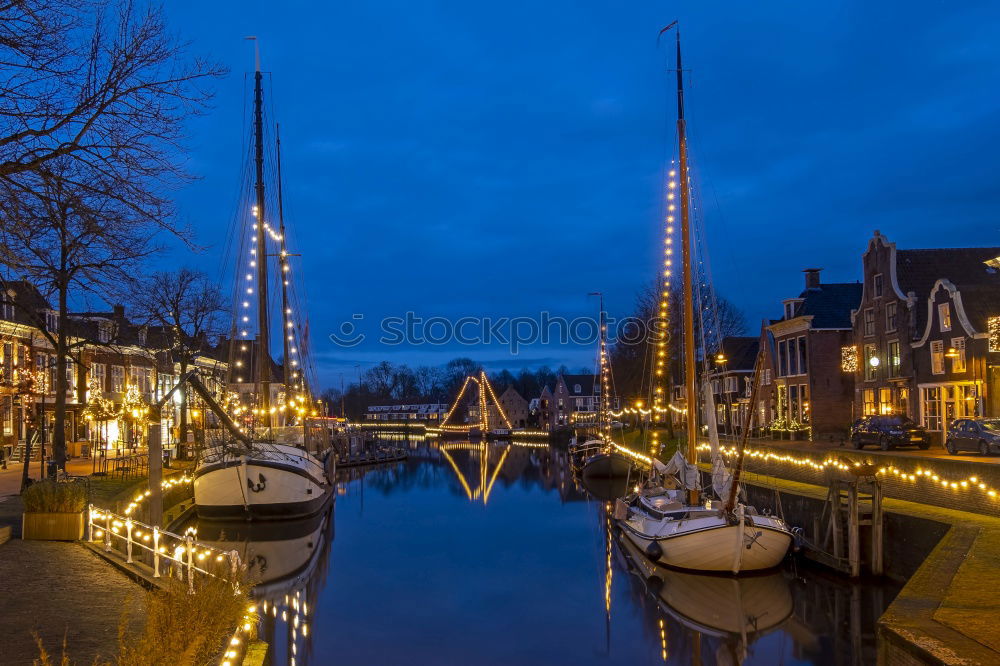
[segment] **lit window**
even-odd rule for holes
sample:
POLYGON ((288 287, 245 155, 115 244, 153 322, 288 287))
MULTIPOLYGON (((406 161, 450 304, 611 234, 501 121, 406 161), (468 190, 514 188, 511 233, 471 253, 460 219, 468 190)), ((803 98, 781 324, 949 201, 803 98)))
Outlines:
POLYGON ((944 355, 943 342, 939 340, 931 342, 930 348, 931 360, 931 368, 933 374, 944 374, 944 355))
POLYGON ((947 303, 942 303, 938 305, 938 309, 940 324, 940 329, 942 332, 951 330, 950 305, 947 303))
POLYGON ((951 339, 951 346, 954 351, 948 350, 952 360, 952 367, 951 369, 953 373, 961 373, 966 371, 966 358, 965 337, 951 339))

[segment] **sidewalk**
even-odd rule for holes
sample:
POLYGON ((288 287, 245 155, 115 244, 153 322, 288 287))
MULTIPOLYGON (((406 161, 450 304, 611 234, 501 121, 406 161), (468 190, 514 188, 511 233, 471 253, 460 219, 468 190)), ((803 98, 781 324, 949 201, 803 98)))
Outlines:
POLYGON ((107 661, 118 654, 118 627, 123 620, 131 631, 140 625, 144 610, 144 590, 112 567, 76 543, 13 540, 0 546, 0 598, 4 598, 3 627, 4 634, 2 662, 8 664, 31 664, 39 655, 32 633, 37 631, 54 663, 58 664, 65 638, 71 663, 91 664, 98 655, 107 661))

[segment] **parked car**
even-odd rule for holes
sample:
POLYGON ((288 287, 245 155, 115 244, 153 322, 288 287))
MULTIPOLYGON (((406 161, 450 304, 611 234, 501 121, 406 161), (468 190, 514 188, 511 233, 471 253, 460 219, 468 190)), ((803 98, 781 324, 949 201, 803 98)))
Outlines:
POLYGON ((982 455, 987 455, 1000 451, 1000 418, 964 418, 954 420, 949 426, 945 446, 948 452, 953 455, 962 450, 977 451, 982 455))
POLYGON ((881 450, 885 451, 902 446, 916 446, 924 450, 930 447, 930 437, 925 428, 917 424, 907 417, 899 415, 890 415, 886 416, 869 416, 859 419, 851 427, 851 441, 856 449, 861 449, 868 444, 878 445, 881 450))

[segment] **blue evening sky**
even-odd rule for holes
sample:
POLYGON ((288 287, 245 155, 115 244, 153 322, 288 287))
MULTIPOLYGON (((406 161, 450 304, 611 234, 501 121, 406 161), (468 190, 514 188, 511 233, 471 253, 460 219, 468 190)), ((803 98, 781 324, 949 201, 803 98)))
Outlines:
POLYGON ((877 228, 902 247, 997 245, 1000 196, 995 167, 1000 149, 1000 5, 994 2, 680 3, 631 3, 555 0, 499 3, 398 1, 286 2, 184 2, 167 4, 172 27, 231 70, 207 116, 191 121, 190 169, 202 178, 179 194, 182 212, 209 251, 186 261, 216 275, 238 192, 244 127, 244 77, 252 68, 252 48, 242 37, 257 34, 282 137, 287 219, 295 228, 292 251, 301 252, 316 365, 325 386, 380 360, 436 364, 466 354, 496 369, 566 364, 574 369, 594 362, 592 346, 533 345, 512 357, 504 345, 386 346, 378 343, 378 320, 412 310, 420 317, 593 315, 597 305, 586 293, 604 291, 609 312, 625 315, 658 266, 664 168, 675 153, 672 42, 656 47, 657 30, 678 17, 683 32, 692 163, 716 287, 744 310, 753 329, 802 288, 801 268, 823 266, 825 281, 856 281, 866 241, 877 228), (367 341, 346 351, 325 336, 360 312, 367 341))

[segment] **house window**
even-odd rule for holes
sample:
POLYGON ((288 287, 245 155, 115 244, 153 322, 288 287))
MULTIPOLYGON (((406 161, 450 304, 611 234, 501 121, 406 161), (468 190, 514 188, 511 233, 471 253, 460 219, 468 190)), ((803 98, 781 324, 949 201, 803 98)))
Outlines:
POLYGON ((138 331, 138 340, 140 345, 146 345, 147 337, 147 327, 141 327, 138 331))
POLYGON ((900 345, 899 341, 889 341, 887 348, 887 355, 888 377, 898 377, 901 363, 900 352, 900 345))
POLYGON ((4 343, 2 349, 3 353, 2 366, 2 381, 9 384, 13 379, 13 343, 4 343))
POLYGON ((786 351, 787 355, 787 375, 792 376, 798 374, 797 364, 796 339, 792 338, 787 341, 786 351))
POLYGON ((934 431, 939 431, 942 429, 941 398, 941 387, 921 388, 922 411, 922 425, 929 430, 934 431))
POLYGON ((898 304, 895 302, 886 304, 885 314, 886 316, 886 332, 895 332, 897 329, 897 310, 898 304))
POLYGON ((725 377, 725 392, 730 393, 735 393, 737 390, 737 377, 733 376, 725 377))
POLYGON ((788 405, 789 409, 788 416, 789 420, 797 422, 799 421, 799 407, 800 409, 798 386, 793 384, 788 386, 788 405))
POLYGON ((770 368, 768 368, 763 370, 763 376, 762 385, 770 385, 772 380, 772 372, 770 368))
POLYGON ((575 402, 576 408, 578 411, 582 411, 584 407, 584 399, 582 398, 576 398, 575 402))
POLYGON ((808 374, 807 359, 806 340, 805 336, 799 336, 797 346, 798 354, 798 374, 808 374))
POLYGON ((786 360, 786 341, 783 340, 778 343, 778 355, 779 361, 778 376, 781 377, 786 376, 787 372, 786 360))
POLYGON ((868 308, 864 310, 864 336, 873 336, 875 333, 875 312, 873 308, 868 308))
POLYGON ((799 395, 801 403, 801 407, 800 422, 807 425, 810 421, 810 404, 808 398, 807 385, 803 384, 799 384, 799 395))
POLYGON ((873 292, 874 298, 878 298, 882 297, 883 293, 883 274, 877 274, 873 276, 873 292))
POLYGON ((938 304, 938 309, 940 324, 940 330, 943 332, 951 330, 950 305, 947 303, 938 304))
POLYGON ((105 321, 100 321, 98 324, 98 340, 102 343, 109 343, 112 337, 113 325, 111 322, 105 321))
POLYGON ((720 384, 719 380, 716 379, 711 381, 711 386, 713 394, 717 394, 720 393, 720 384))
POLYGON ((97 379, 99 390, 103 393, 106 389, 106 365, 102 363, 94 363, 91 367, 91 376, 92 380, 97 379))
POLYGON ((879 414, 887 415, 893 413, 892 397, 892 393, 891 389, 887 387, 879 388, 878 394, 879 396, 879 414))
MULTIPOLYGON (((7 320, 14 320, 14 306, 12 302, 8 301, 4 301, 3 303, 0 303, 0 318, 7 320)), ((11 294, 9 298, 13 298, 13 294, 11 294)))
POLYGON ((788 320, 794 318, 794 307, 795 309, 794 303, 790 302, 789 303, 785 303, 784 307, 785 311, 785 319, 788 320))
POLYGON ((875 395, 875 389, 865 389, 863 392, 863 411, 865 416, 876 414, 875 395))
POLYGON ((111 392, 118 393, 123 393, 125 386, 125 374, 123 366, 115 365, 111 369, 111 392))
POLYGON ((865 377, 866 381, 874 381, 877 377, 877 372, 879 364, 877 357, 877 348, 875 344, 867 344, 865 347, 865 377))
POLYGON ((582 388, 580 384, 575 384, 574 387, 574 394, 578 394, 582 393, 582 388))
POLYGON ((3 434, 9 436, 13 434, 13 419, 12 396, 2 396, 0 399, 0 420, 2 420, 3 434))
POLYGON ((75 392, 76 388, 76 366, 71 358, 67 358, 66 361, 65 371, 66 377, 66 388, 67 392, 75 392))
POLYGON ((930 346, 931 362, 931 369, 933 374, 942 374, 945 372, 944 361, 944 356, 943 341, 937 340, 931 342, 930 346))
POLYGON ((46 311, 46 326, 47 330, 53 332, 58 330, 58 314, 53 311, 46 311))
POLYGON ((962 337, 952 339, 951 345, 954 350, 954 354, 952 357, 952 366, 951 371, 954 373, 962 373, 966 371, 966 359, 965 338, 962 337))

